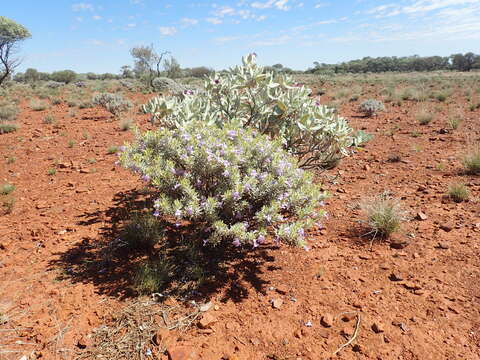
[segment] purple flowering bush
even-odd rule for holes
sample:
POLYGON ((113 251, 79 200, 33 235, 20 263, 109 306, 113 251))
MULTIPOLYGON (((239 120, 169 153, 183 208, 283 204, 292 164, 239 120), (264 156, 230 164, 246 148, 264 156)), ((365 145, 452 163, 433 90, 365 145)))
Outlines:
POLYGON ((243 57, 243 64, 222 72, 213 74, 206 79, 202 90, 182 97, 155 97, 142 107, 143 111, 152 115, 152 120, 162 126, 172 128, 180 128, 192 121, 201 121, 207 124, 222 127, 234 124, 241 127, 254 128, 261 134, 265 134, 274 139, 280 139, 284 149, 296 156, 299 161, 299 166, 305 168, 325 167, 348 154, 348 148, 353 144, 352 130, 345 119, 339 116, 333 109, 321 104, 318 99, 311 96, 311 90, 296 82, 286 74, 270 71, 258 65, 254 53, 243 57))
POLYGON ((276 240, 290 244, 305 245, 305 231, 324 216, 324 212, 318 209, 326 195, 313 181, 310 173, 299 168, 297 160, 283 149, 280 140, 271 141, 267 136, 258 134, 255 130, 239 128, 232 125, 223 127, 209 126, 200 121, 193 121, 180 128, 161 128, 141 134, 137 133, 135 142, 126 145, 120 157, 122 165, 134 171, 154 188, 158 198, 154 201, 155 215, 169 220, 178 227, 193 223, 197 229, 202 229, 206 234, 204 242, 214 245, 229 243, 237 247, 248 245, 255 247, 264 242, 269 234, 276 240))

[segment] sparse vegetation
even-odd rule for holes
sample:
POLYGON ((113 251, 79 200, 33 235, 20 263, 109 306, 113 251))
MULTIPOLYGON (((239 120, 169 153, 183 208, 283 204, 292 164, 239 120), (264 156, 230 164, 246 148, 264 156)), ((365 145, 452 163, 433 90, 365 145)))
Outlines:
POLYGON ((406 212, 401 208, 400 201, 392 197, 387 193, 382 193, 382 194, 365 199, 360 205, 366 217, 366 221, 371 230, 370 233, 375 236, 388 237, 399 230, 402 223, 407 219, 406 212))
POLYGON ((467 172, 471 174, 478 175, 480 174, 480 146, 475 146, 470 152, 466 154, 463 160, 463 163, 467 172))
POLYGON ((415 117, 416 117, 417 122, 421 125, 427 125, 432 121, 433 117, 433 115, 429 112, 427 110, 423 109, 416 113, 415 117))
POLYGON ((108 146, 107 153, 110 154, 114 154, 118 152, 118 147, 116 146, 110 146, 109 148, 108 146))
POLYGON ((451 199, 456 202, 462 202, 468 199, 470 194, 470 192, 468 188, 463 184, 451 184, 448 190, 448 194, 451 199))
POLYGON ((362 113, 366 115, 364 116, 370 117, 375 115, 385 110, 385 106, 384 105, 381 101, 373 99, 369 99, 361 103, 359 110, 362 113))
POLYGON ((131 129, 133 125, 133 121, 130 119, 121 119, 120 122, 120 130, 125 131, 127 131, 131 129))
POLYGON ((30 103, 30 108, 35 111, 42 111, 48 108, 46 102, 37 99, 33 99, 30 103))
POLYGON ((15 186, 13 184, 5 183, 0 188, 0 195, 7 195, 11 193, 15 190, 15 186))

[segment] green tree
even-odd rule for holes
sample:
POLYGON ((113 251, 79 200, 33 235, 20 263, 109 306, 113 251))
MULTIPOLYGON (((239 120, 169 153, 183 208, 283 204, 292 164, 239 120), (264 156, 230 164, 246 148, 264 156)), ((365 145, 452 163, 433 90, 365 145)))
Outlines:
POLYGON ((40 74, 37 70, 32 68, 29 68, 25 71, 24 76, 24 81, 29 82, 37 82, 39 79, 40 81, 40 74))
POLYGON ((171 59, 166 59, 164 62, 164 68, 166 77, 173 79, 181 77, 182 73, 180 65, 177 60, 173 57, 169 58, 171 59))
POLYGON ((68 83, 75 81, 77 77, 77 75, 74 71, 70 70, 65 70, 61 71, 58 71, 54 72, 50 75, 50 79, 54 81, 68 83))
POLYGON ((134 70, 133 70, 138 78, 144 78, 148 85, 152 87, 152 82, 154 78, 159 77, 161 72, 160 69, 163 59, 165 55, 169 54, 169 52, 165 51, 160 54, 157 53, 152 45, 150 46, 140 46, 132 48, 130 51, 131 56, 134 58, 134 70))
POLYGON ((32 36, 29 31, 23 26, 5 17, 0 16, 0 85, 11 76, 15 68, 20 64, 21 60, 17 57, 15 55, 18 43, 32 36))

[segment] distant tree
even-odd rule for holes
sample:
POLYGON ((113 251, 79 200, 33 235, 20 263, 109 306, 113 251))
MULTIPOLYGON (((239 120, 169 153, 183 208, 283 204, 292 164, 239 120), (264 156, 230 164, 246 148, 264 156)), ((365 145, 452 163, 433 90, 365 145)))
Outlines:
POLYGON ((5 17, 0 16, 0 87, 3 82, 11 76, 14 70, 21 62, 20 58, 15 57, 18 43, 32 36, 30 32, 23 26, 5 17))
POLYGON ((77 75, 74 71, 70 70, 65 70, 61 71, 58 71, 54 72, 50 75, 50 79, 54 81, 68 83, 75 81, 77 77, 77 75))
POLYGON ((199 67, 195 67, 190 69, 189 71, 189 75, 193 77, 202 78, 209 75, 214 72, 214 70, 210 68, 203 66, 199 67))
POLYGON ((149 46, 140 46, 132 48, 130 51, 131 56, 134 58, 134 68, 133 70, 138 78, 144 78, 148 85, 152 87, 152 82, 154 78, 159 77, 161 72, 160 68, 164 57, 171 52, 165 51, 160 54, 157 53, 152 45, 149 46))
POLYGON ((173 57, 169 57, 171 58, 164 61, 164 69, 166 77, 173 79, 178 78, 182 76, 182 71, 180 65, 177 60, 173 57))
POLYGON ((130 66, 129 65, 125 65, 120 68, 120 74, 122 78, 133 78, 135 75, 130 66))
POLYGON ((100 78, 102 80, 111 80, 116 79, 119 77, 115 74, 109 73, 103 73, 105 74, 101 74, 97 77, 100 78))
POLYGON ((36 82, 40 80, 40 74, 37 70, 32 68, 28 68, 25 72, 24 75, 24 81, 27 82, 36 82))
POLYGON ((88 72, 86 75, 87 79, 90 80, 94 80, 98 79, 98 75, 92 72, 88 72))

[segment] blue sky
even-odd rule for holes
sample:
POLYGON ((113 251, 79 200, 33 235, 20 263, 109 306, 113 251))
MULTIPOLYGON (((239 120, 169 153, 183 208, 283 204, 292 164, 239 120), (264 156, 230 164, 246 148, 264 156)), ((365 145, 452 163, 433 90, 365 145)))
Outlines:
POLYGON ((6 16, 26 26, 34 36, 22 45, 21 53, 24 59, 21 70, 31 66, 43 71, 70 69, 80 72, 118 72, 121 66, 133 63, 128 51, 132 46, 153 44, 157 50, 170 50, 184 68, 203 65, 219 69, 238 64, 242 55, 255 51, 261 64, 281 63, 295 69, 306 69, 315 61, 333 63, 369 56, 448 55, 457 52, 480 52, 480 0, 402 0, 398 1, 346 0, 263 0, 211 1, 189 0, 164 1, 158 0, 57 0, 53 1, 25 0, 9 1, 1 0, 1 15, 6 16))

